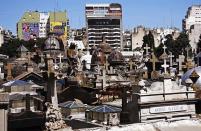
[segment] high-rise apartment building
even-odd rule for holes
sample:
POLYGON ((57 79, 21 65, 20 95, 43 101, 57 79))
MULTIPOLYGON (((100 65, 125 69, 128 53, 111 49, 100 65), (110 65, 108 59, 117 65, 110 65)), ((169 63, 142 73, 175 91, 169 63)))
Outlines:
POLYGON ((0 26, 0 46, 1 48, 2 44, 5 44, 9 42, 9 40, 14 38, 14 37, 11 31, 9 30, 7 30, 0 26))
POLYGON ((183 30, 186 31, 190 30, 191 26, 197 24, 201 24, 201 5, 194 5, 190 7, 189 6, 187 13, 185 17, 185 19, 183 19, 183 30))
POLYGON ((63 39, 61 40, 67 40, 69 36, 69 21, 67 17, 67 12, 65 11, 47 12, 29 11, 27 13, 26 11, 17 24, 17 34, 18 38, 25 40, 29 40, 33 38, 42 38, 47 37, 47 34, 50 33, 54 33, 57 35, 63 39))
POLYGON ((186 33, 187 32, 189 39, 190 42, 189 43, 191 46, 193 51, 196 51, 197 49, 197 44, 199 40, 199 36, 201 35, 201 5, 194 5, 190 7, 189 7, 187 11, 187 13, 184 20, 183 21, 183 29, 186 33))
POLYGON ((86 27, 88 43, 90 47, 94 45, 99 45, 102 41, 103 35, 106 40, 106 41, 111 47, 116 48, 122 48, 122 40, 123 42, 122 35, 122 8, 120 4, 114 3, 110 3, 112 4, 86 4, 85 10, 86 16, 86 27))

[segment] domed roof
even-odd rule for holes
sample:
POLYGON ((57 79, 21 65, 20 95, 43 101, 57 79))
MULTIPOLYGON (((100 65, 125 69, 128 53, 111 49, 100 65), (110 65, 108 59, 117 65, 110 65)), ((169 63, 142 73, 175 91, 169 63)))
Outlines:
POLYGON ((55 37, 53 36, 51 36, 48 38, 47 39, 45 42, 44 50, 61 50, 60 44, 59 40, 55 37))
POLYGON ((121 62, 119 63, 122 63, 124 62, 124 58, 122 54, 122 53, 117 50, 113 50, 109 55, 108 58, 108 62, 111 64, 115 63, 114 64, 121 62))
POLYGON ((103 52, 106 53, 110 53, 112 50, 109 44, 107 43, 101 43, 99 46, 100 50, 101 48, 103 52))
POLYGON ((196 73, 200 76, 195 84, 199 86, 201 86, 201 66, 200 66, 193 68, 188 71, 181 77, 182 81, 182 83, 185 83, 186 80, 190 78, 189 77, 194 70, 195 68, 196 73))

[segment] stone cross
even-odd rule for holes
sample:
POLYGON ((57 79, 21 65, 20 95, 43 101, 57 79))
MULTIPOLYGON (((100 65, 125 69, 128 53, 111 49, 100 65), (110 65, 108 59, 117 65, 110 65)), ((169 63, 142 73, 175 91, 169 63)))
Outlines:
POLYGON ((167 69, 169 66, 168 64, 167 66, 166 59, 164 59, 164 64, 161 66, 165 69, 164 70, 165 75, 167 73, 167 69))
MULTIPOLYGON (((162 58, 164 59, 164 64, 161 66, 165 69, 164 70, 165 75, 167 72, 167 67, 169 67, 169 65, 167 65, 166 60, 166 58, 162 58)), ((165 51, 167 47, 165 45, 163 46, 164 52, 165 55, 166 53, 165 51)))
POLYGON ((182 63, 184 62, 185 56, 183 54, 178 56, 180 57, 177 59, 177 61, 179 64, 179 71, 182 71, 182 63))
POLYGON ((6 78, 8 81, 13 79, 12 72, 13 65, 10 63, 9 62, 5 68, 7 69, 7 77, 6 78))
POLYGON ((61 55, 61 53, 57 56, 59 57, 60 69, 62 65, 62 58, 65 56, 61 55))
POLYGON ((61 55, 61 52, 58 56, 60 65, 62 62, 62 58, 65 56, 61 55))
POLYGON ((148 49, 149 51, 150 47, 149 48, 147 43, 145 48, 144 46, 144 48, 146 51, 146 56, 150 55, 149 54, 148 49))
MULTIPOLYGON (((105 90, 106 84, 106 72, 105 68, 102 68, 102 75, 98 75, 97 79, 102 80, 102 89, 105 90)), ((100 67, 99 66, 99 68, 100 68, 100 67)))
POLYGON ((154 72, 155 70, 155 66, 157 61, 158 61, 153 51, 152 54, 152 59, 150 59, 150 62, 152 62, 153 70, 154 72))
POLYGON ((170 67, 172 67, 173 63, 173 59, 171 59, 175 56, 171 54, 173 53, 171 51, 169 56, 170 60, 170 67))
POLYGON ((165 45, 163 46, 164 52, 165 54, 165 51, 167 48, 165 45))

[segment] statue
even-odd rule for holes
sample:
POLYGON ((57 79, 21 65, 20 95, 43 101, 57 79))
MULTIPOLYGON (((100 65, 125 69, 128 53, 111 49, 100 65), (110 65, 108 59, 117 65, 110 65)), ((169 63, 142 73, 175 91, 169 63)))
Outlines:
POLYGON ((64 120, 62 120, 62 113, 61 115, 60 110, 59 108, 55 108, 52 103, 47 102, 45 105, 47 106, 46 117, 46 122, 45 124, 46 130, 49 130, 47 131, 52 130, 50 131, 54 130, 65 129, 63 128, 71 130, 71 128, 66 125, 64 120))

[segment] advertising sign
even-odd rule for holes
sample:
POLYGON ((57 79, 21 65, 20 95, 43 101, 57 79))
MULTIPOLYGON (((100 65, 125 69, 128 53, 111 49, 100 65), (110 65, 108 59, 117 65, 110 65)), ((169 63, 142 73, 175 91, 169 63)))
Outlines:
POLYGON ((36 38, 39 36, 39 23, 22 23, 22 33, 23 39, 28 41, 28 40, 36 38))

